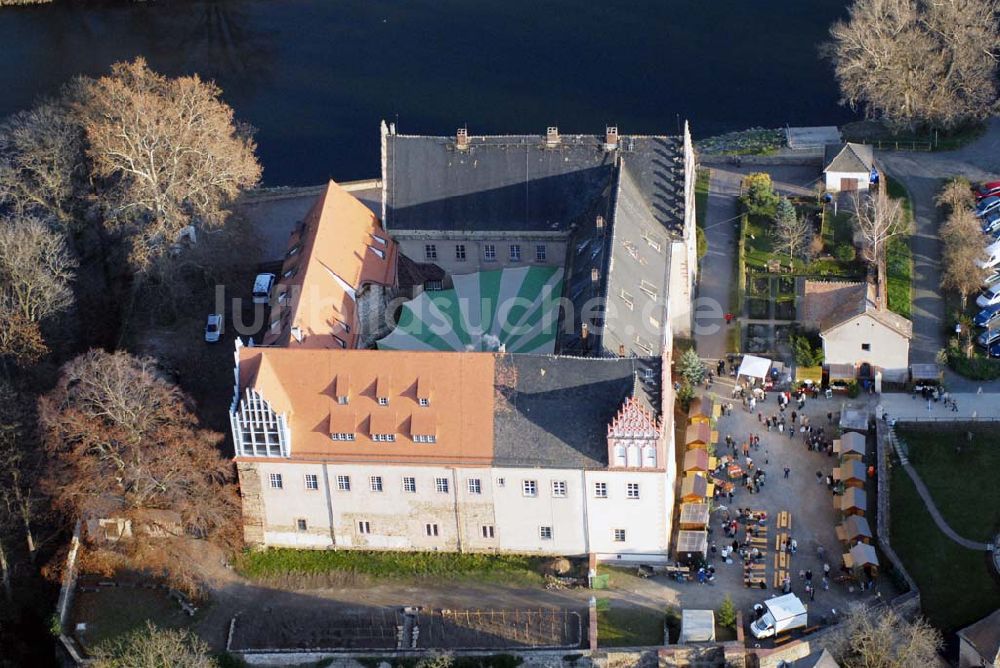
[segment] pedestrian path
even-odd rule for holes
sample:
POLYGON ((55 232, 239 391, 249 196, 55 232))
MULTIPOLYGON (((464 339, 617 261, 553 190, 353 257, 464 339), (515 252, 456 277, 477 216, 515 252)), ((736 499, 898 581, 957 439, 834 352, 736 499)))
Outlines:
POLYGON ((905 393, 887 393, 882 395, 879 402, 890 418, 902 421, 960 422, 993 421, 1000 420, 1000 393, 984 392, 980 394, 976 392, 950 394, 957 405, 957 411, 945 406, 942 401, 929 402, 916 395, 905 393))
POLYGON ((950 539, 961 546, 971 550, 982 551, 994 551, 994 546, 965 539, 956 533, 945 520, 938 510, 930 492, 906 456, 905 448, 901 446, 901 441, 890 428, 890 438, 899 456, 903 467, 914 484, 924 504, 938 528, 950 539))

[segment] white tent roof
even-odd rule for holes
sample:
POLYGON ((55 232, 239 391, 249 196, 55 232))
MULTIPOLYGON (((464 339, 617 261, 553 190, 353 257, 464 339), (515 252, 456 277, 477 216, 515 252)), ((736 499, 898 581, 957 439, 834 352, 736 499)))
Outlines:
POLYGON ((745 355, 742 360, 739 370, 739 375, 758 378, 766 378, 769 372, 772 363, 770 359, 765 358, 752 355, 745 355))
POLYGON ((714 610, 688 610, 682 610, 681 629, 679 643, 692 642, 711 642, 715 640, 715 631, 714 610))

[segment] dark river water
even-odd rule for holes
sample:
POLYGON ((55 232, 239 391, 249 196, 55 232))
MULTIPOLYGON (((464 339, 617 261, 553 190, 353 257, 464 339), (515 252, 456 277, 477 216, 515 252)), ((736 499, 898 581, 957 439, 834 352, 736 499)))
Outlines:
POLYGON ((239 117, 256 126, 266 184, 314 184, 328 177, 345 180, 375 176, 379 167, 378 120, 396 121, 401 133, 448 134, 465 124, 472 133, 542 132, 550 124, 565 132, 601 132, 609 122, 630 133, 676 132, 678 118, 688 118, 696 137, 757 125, 766 126, 835 124, 852 118, 838 103, 830 66, 818 58, 817 45, 826 38, 829 23, 845 13, 843 0, 531 0, 234 0, 74 3, 0 10, 0 116, 28 106, 76 74, 98 75, 113 62, 143 54, 154 68, 169 74, 197 72, 218 82, 239 117))

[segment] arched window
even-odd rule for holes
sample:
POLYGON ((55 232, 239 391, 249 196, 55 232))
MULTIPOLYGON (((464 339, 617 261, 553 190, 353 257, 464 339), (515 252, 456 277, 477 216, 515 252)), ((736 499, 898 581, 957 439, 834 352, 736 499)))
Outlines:
POLYGON ((628 467, 635 468, 640 468, 640 447, 636 444, 632 443, 628 448, 628 467))
POLYGON ((651 445, 644 448, 644 467, 651 468, 655 468, 657 465, 657 455, 655 446, 651 445))

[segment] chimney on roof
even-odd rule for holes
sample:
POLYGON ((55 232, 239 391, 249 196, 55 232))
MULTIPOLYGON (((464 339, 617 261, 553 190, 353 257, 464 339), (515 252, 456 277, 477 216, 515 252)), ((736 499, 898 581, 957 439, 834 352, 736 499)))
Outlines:
POLYGON ((456 148, 460 150, 465 150, 469 148, 468 133, 467 128, 459 128, 456 132, 456 148))
POLYGON ((560 142, 558 128, 555 126, 549 126, 547 129, 545 143, 546 147, 553 147, 557 146, 560 142))
POLYGON ((583 322, 581 325, 581 337, 584 342, 586 342, 588 338, 589 334, 589 328, 587 323, 583 322))
POLYGON ((619 139, 617 126, 606 126, 606 132, 604 148, 607 151, 615 151, 618 147, 618 139, 619 139))
POLYGON ((596 285, 599 281, 600 276, 599 271, 596 267, 592 267, 591 272, 591 279, 592 283, 596 285))
POLYGON ((597 215, 595 222, 595 226, 598 231, 603 231, 605 226, 605 220, 603 216, 597 215))

